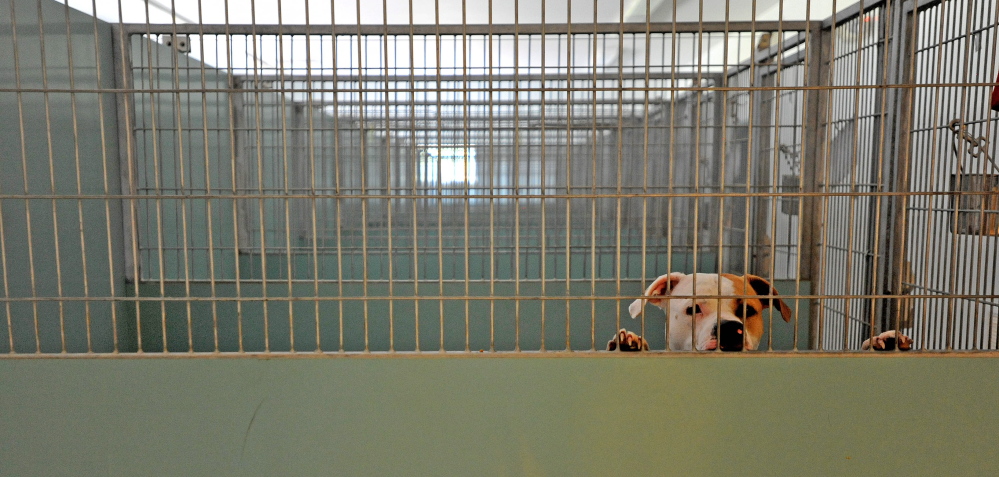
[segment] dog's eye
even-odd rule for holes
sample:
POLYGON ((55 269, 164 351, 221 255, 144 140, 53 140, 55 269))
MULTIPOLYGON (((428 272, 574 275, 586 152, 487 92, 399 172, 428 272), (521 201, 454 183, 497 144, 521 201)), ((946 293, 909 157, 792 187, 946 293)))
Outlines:
POLYGON ((701 310, 698 304, 693 306, 689 307, 686 310, 686 314, 689 315, 693 316, 693 315, 701 313, 701 310))
POLYGON ((757 312, 753 307, 745 306, 743 302, 739 301, 736 305, 735 309, 733 313, 736 317, 741 318, 746 318, 754 316, 757 312))

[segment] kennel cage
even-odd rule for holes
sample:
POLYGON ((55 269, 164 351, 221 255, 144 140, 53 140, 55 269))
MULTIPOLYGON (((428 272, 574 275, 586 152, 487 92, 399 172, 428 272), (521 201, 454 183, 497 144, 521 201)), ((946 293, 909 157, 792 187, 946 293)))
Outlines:
POLYGON ((494 22, 491 12, 485 21, 425 24, 388 22, 388 7, 374 23, 365 23, 359 4, 354 14, 294 21, 255 15, 246 23, 203 21, 200 1, 191 14, 129 24, 121 13, 111 24, 47 0, 5 1, 8 56, 2 72, 4 174, 0 175, 1 353, 5 356, 257 353, 327 354, 420 351, 598 351, 620 326, 641 332, 656 350, 666 350, 663 313, 650 311, 633 321, 625 309, 655 277, 669 272, 752 273, 771 280, 794 311, 792 323, 768 322, 762 349, 774 351, 849 351, 880 330, 899 329, 911 335, 920 351, 993 350, 997 348, 997 186, 988 96, 994 84, 999 12, 991 1, 868 2, 840 9, 823 21, 786 19, 780 1, 772 20, 725 5, 725 18, 713 18, 712 2, 678 2, 698 12, 692 19, 657 19, 658 9, 627 22, 626 1, 614 5, 615 20, 604 24, 596 2, 568 7, 595 11, 589 22, 547 20, 494 22))

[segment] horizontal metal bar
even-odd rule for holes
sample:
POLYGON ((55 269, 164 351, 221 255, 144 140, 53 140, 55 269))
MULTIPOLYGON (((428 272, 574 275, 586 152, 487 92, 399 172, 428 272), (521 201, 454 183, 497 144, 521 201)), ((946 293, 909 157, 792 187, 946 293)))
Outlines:
MULTIPOLYGON (((372 124, 384 121, 384 117, 373 117, 367 114, 364 121, 372 126, 364 128, 369 131, 407 131, 455 133, 459 134, 465 131, 515 131, 540 130, 541 126, 537 124, 505 125, 463 125, 464 119, 459 119, 440 121, 440 125, 428 125, 412 126, 407 123, 393 120, 394 124, 387 125, 381 124, 372 124)), ((575 131, 610 130, 616 130, 620 127, 615 123, 607 122, 594 125, 577 123, 569 125, 562 123, 547 123, 545 127, 549 132, 564 131, 570 129, 575 131)), ((340 116, 339 121, 358 120, 356 116, 346 117, 340 116)), ((640 117, 627 115, 624 119, 637 119, 640 117)), ((168 129, 158 129, 158 131, 171 131, 168 129)), ((333 131, 331 128, 326 131, 333 131)), ((347 129, 338 129, 342 131, 347 129)))
POLYGON ((819 28, 823 22, 816 21, 754 22, 741 21, 737 22, 663 22, 641 23, 582 23, 532 24, 468 24, 462 25, 440 24, 405 25, 401 24, 381 25, 374 24, 362 25, 297 24, 292 25, 206 24, 125 24, 120 27, 128 34, 159 34, 252 35, 304 35, 371 36, 403 36, 418 35, 422 36, 505 35, 584 35, 588 34, 709 33, 761 31, 800 31, 819 28))
MULTIPOLYGON (((766 50, 753 53, 750 58, 729 69, 725 74, 730 77, 750 69, 755 65, 758 68, 765 68, 768 73, 778 71, 782 68, 804 61, 807 52, 803 51, 798 52, 786 58, 781 58, 780 64, 773 64, 772 59, 776 57, 781 53, 805 43, 813 32, 818 32, 819 22, 813 22, 808 29, 804 28, 793 36, 784 39, 778 44, 771 46, 766 50)), ((756 30, 770 33, 778 29, 768 30, 756 30)), ((782 31, 789 31, 785 27, 782 31)))
POLYGON ((936 6, 942 3, 945 0, 919 0, 915 3, 911 1, 906 1, 902 4, 905 6, 904 10, 907 14, 913 11, 914 8, 920 10, 922 10, 936 6))
MULTIPOLYGON (((766 50, 755 53, 754 57, 750 61, 754 61, 758 64, 766 63, 770 59, 776 56, 780 53, 796 47, 804 43, 808 40, 808 35, 812 32, 817 32, 817 29, 809 29, 808 33, 803 31, 795 34, 787 38, 782 38, 782 41, 778 44, 771 46, 766 50)), ((770 32, 767 29, 762 31, 770 32)))
MULTIPOLYGON (((856 3, 847 8, 839 12, 834 12, 833 15, 821 22, 822 29, 832 28, 834 19, 836 26, 840 26, 870 11, 884 6, 886 0, 878 0, 869 3, 863 2, 856 3)), ((904 3, 896 1, 895 3, 904 3)))
MULTIPOLYGON (((553 193, 549 194, 494 194, 484 195, 462 194, 366 194, 348 195, 293 193, 267 194, 252 193, 223 195, 219 194, 190 194, 150 195, 118 194, 99 195, 65 194, 0 194, 0 200, 20 199, 43 200, 61 199, 84 200, 116 200, 131 199, 147 201, 152 200, 186 200, 217 199, 237 200, 250 199, 381 199, 459 200, 474 199, 483 201, 505 199, 607 199, 630 198, 699 198, 714 197, 737 198, 756 198, 779 197, 785 198, 804 197, 895 197, 995 195, 990 191, 963 192, 945 191, 909 191, 847 192, 699 192, 689 193, 667 192, 611 194, 582 193, 578 194, 553 193)), ((405 186, 398 190, 407 190, 405 186)), ((465 188, 456 188, 459 192, 465 188)), ((582 185, 581 188, 591 189, 582 185)))
MULTIPOLYGON (((756 70, 764 75, 774 74, 789 68, 802 65, 804 61, 805 52, 799 52, 784 58, 779 64, 769 63, 756 64, 756 70)), ((742 65, 729 71, 728 76, 734 76, 749 69, 749 65, 742 65)))
POLYGON ((165 352, 121 352, 99 353, 94 352, 74 353, 12 353, 0 354, 0 359, 121 359, 129 360, 148 359, 328 359, 451 359, 455 358, 472 359, 518 358, 523 359, 552 358, 560 359, 573 358, 606 358, 610 359, 673 358, 703 359, 708 358, 728 359, 849 358, 882 359, 909 358, 999 358, 999 351, 977 350, 936 350, 919 348, 906 351, 886 351, 866 350, 844 351, 809 350, 744 350, 740 352, 700 351, 653 350, 633 353, 627 353, 599 350, 533 350, 502 351, 485 349, 475 350, 379 351, 235 351, 203 352, 187 351, 165 352))
MULTIPOLYGON (((263 302, 276 303, 299 302, 362 301, 591 301, 608 301, 613 300, 630 301, 650 298, 642 295, 581 295, 551 296, 529 295, 507 296, 481 295, 446 295, 382 296, 369 294, 365 296, 284 296, 251 297, 243 296, 179 296, 173 295, 129 297, 76 297, 60 296, 10 297, 0 298, 0 303, 65 302, 227 302, 263 302)), ((977 294, 828 294, 824 295, 806 294, 780 294, 781 300, 878 299, 931 300, 954 299, 979 300, 999 299, 999 295, 977 294)), ((764 295, 715 294, 687 295, 674 294, 663 300, 701 299, 706 300, 733 299, 757 299, 764 295)), ((252 283, 282 284, 297 283, 313 284, 316 280, 308 279, 291 280, 287 278, 276 278, 271 280, 238 281, 243 284, 252 283)), ((501 283, 541 283, 539 279, 512 278, 505 280, 492 280, 501 283)), ((139 283, 190 283, 190 280, 172 280, 144 279, 139 283)), ((412 280, 409 282, 424 285, 441 283, 440 279, 412 280)), ((565 278, 553 277, 545 282, 565 283, 565 278)), ((324 280, 319 283, 340 284, 341 280, 324 280)), ((356 279, 341 282, 360 284, 366 280, 356 279)), ((462 278, 442 283, 465 283, 462 278)), ((370 284, 380 282, 369 278, 365 281, 370 284)), ((584 283, 590 283, 590 279, 583 279, 584 283)), ((388 279, 381 283, 389 283, 388 279)))
MULTIPOLYGON (((401 83, 422 82, 430 83, 445 82, 519 82, 530 81, 534 82, 547 81, 559 82, 570 81, 576 82, 599 81, 629 81, 691 79, 721 79, 723 75, 717 72, 672 72, 654 71, 644 72, 594 73, 592 68, 586 67, 591 73, 567 74, 563 72, 547 74, 532 73, 528 74, 482 74, 432 75, 423 74, 410 76, 405 74, 383 75, 384 68, 368 68, 378 73, 367 75, 326 73, 313 75, 305 75, 294 72, 287 74, 231 75, 238 82, 281 81, 286 82, 311 81, 370 82, 397 82, 401 83)), ((653 69, 669 68, 666 66, 654 66, 653 69)), ((644 67, 627 67, 638 71, 644 67)), ((165 67, 162 69, 171 70, 175 68, 165 67)), ((457 71, 461 68, 446 68, 457 71)), ((707 68, 713 65, 702 65, 707 68)), ((422 87, 420 91, 428 91, 422 87)), ((491 89, 497 85, 490 85, 491 89)))
MULTIPOLYGON (((616 92, 623 91, 648 92, 659 91, 682 92, 714 92, 792 91, 879 90, 946 88, 991 87, 996 83, 988 82, 954 82, 952 83, 883 84, 865 85, 861 84, 849 85, 804 86, 792 85, 770 86, 674 86, 652 87, 591 87, 579 86, 555 88, 548 87, 516 86, 504 91, 543 92, 565 89, 589 92, 616 92)), ((8 87, 0 87, 0 93, 138 93, 142 94, 159 93, 192 93, 203 94, 241 92, 279 92, 300 93, 306 90, 289 88, 259 89, 215 88, 180 88, 176 87, 148 88, 69 88, 51 87, 47 88, 27 87, 18 88, 8 87)), ((374 93, 425 92, 425 89, 413 88, 403 88, 395 89, 383 88, 309 88, 310 92, 347 93, 374 93)), ((477 92, 494 92, 497 88, 485 88, 465 87, 460 91, 477 92)))

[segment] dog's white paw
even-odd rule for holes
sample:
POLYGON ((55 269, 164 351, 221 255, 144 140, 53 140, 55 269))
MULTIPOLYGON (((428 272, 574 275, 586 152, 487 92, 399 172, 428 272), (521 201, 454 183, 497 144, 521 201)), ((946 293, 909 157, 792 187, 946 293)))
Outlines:
POLYGON ((607 344, 607 351, 621 351, 625 352, 642 351, 649 351, 648 343, 639 335, 622 328, 615 335, 607 344))
POLYGON ((863 342, 861 348, 864 350, 874 349, 876 351, 892 351, 896 349, 903 351, 907 351, 911 349, 914 341, 909 337, 895 330, 889 330, 863 342))

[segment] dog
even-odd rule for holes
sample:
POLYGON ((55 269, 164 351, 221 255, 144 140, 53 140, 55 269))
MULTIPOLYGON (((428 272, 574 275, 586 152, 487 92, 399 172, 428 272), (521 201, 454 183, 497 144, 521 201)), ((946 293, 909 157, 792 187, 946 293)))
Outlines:
MULTIPOLYGON (((646 290, 643 298, 635 300, 628 308, 633 319, 639 316, 646 302, 662 308, 667 316, 668 322, 666 338, 672 351, 693 350, 703 351, 719 349, 725 351, 755 350, 759 345, 764 329, 762 313, 765 308, 772 307, 779 312, 784 321, 789 322, 791 317, 791 309, 778 297, 778 293, 768 281, 755 275, 740 276, 731 274, 686 274, 674 272, 658 277, 646 290)), ((648 345, 642 337, 622 329, 608 344, 608 350, 614 344, 619 349, 623 348, 622 344, 643 343, 646 349, 648 345)))
MULTIPOLYGON (((758 348, 764 328, 762 313, 765 308, 771 307, 780 313, 785 322, 790 322, 791 310, 780 297, 770 282, 756 275, 710 274, 686 274, 675 272, 657 278, 646 290, 643 297, 629 304, 629 312, 634 319, 640 315, 646 303, 650 303, 664 310, 668 320, 666 339, 673 351, 708 351, 712 350, 731 351, 754 350, 758 348)), ((888 330, 862 343, 861 350, 887 351, 897 349, 907 351, 913 348, 913 340, 900 332, 888 330)), ((649 351, 648 342, 639 335, 621 328, 607 344, 607 351, 649 351)))

